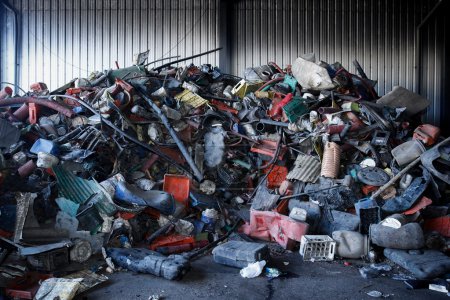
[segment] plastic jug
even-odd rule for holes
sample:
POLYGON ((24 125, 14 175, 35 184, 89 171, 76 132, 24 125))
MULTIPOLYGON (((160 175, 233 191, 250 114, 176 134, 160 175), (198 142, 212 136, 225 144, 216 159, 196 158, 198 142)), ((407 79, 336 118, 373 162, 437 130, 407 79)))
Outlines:
POLYGON ((426 151, 426 150, 422 143, 416 140, 412 140, 407 142, 406 142, 394 148, 391 152, 392 155, 397 162, 399 166, 404 166, 415 160, 417 158, 424 152, 426 151))

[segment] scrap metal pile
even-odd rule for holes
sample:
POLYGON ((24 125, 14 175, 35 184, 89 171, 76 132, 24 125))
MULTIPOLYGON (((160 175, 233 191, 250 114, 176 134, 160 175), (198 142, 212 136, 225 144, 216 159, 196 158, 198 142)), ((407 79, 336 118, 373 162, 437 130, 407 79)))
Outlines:
POLYGON ((172 67, 182 60, 149 69, 143 53, 132 67, 93 73, 89 78, 78 78, 53 91, 43 83, 33 84, 25 94, 13 96, 11 87, 5 87, 0 94, 0 190, 1 277, 5 295, 45 299, 65 292, 68 299, 108 279, 104 274, 124 269, 157 275, 169 279, 179 278, 188 271, 192 259, 211 250, 216 262, 241 268, 243 277, 258 276, 272 255, 286 250, 299 251, 304 260, 361 259, 368 263, 359 270, 364 277, 373 277, 390 271, 390 265, 380 264, 384 257, 408 270, 405 280, 439 278, 450 271, 449 245, 450 229, 449 205, 450 139, 441 137, 439 127, 420 123, 420 115, 431 103, 426 99, 400 86, 380 98, 375 91, 376 82, 368 79, 358 62, 354 62, 358 75, 349 73, 340 63, 317 62, 313 54, 300 57, 283 69, 274 63, 246 69, 243 78, 225 74, 211 65, 172 67), (92 262, 94 254, 103 255, 104 260, 92 262))

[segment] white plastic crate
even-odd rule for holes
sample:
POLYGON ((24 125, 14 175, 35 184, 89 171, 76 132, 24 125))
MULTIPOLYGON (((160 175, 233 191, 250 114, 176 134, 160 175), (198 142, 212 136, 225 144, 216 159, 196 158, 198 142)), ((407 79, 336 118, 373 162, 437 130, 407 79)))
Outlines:
POLYGON ((302 255, 304 261, 332 261, 334 258, 336 242, 330 237, 326 235, 304 235, 301 239, 300 251, 300 255, 302 255))

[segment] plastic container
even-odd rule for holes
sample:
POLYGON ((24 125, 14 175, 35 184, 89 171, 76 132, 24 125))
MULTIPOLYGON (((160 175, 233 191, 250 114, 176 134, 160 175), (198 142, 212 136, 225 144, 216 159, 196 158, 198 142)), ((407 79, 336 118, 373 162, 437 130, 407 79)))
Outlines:
POLYGON ((336 242, 330 237, 326 235, 304 235, 301 239, 300 251, 300 255, 302 255, 304 261, 332 261, 334 258, 336 246, 336 242))
POLYGON ((307 212, 306 210, 302 208, 295 207, 290 211, 289 216, 289 217, 297 221, 299 221, 306 222, 307 218, 307 212))
POLYGON ((404 166, 415 160, 417 158, 424 152, 426 151, 426 150, 422 143, 416 140, 411 140, 399 145, 399 146, 395 147, 391 152, 392 155, 398 164, 400 166, 404 166))
POLYGON ((58 152, 57 145, 53 142, 49 140, 43 139, 40 138, 34 143, 30 150, 31 153, 37 154, 40 152, 42 152, 51 154, 55 155, 59 153, 58 152))
POLYGON ((317 228, 317 233, 328 235, 332 235, 332 232, 339 230, 357 231, 360 225, 360 218, 356 215, 336 210, 330 210, 332 217, 326 215, 320 218, 317 228))
POLYGON ((370 238, 372 242, 377 245, 385 248, 400 249, 408 250, 413 249, 420 249, 424 246, 425 242, 423 232, 421 226, 417 223, 409 223, 397 229, 379 224, 374 224, 370 226, 370 238))
POLYGON ((190 186, 190 181, 188 177, 179 175, 167 174, 163 176, 164 178, 163 190, 173 195, 174 199, 179 202, 187 206, 188 202, 190 186))
POLYGON ((369 247, 369 241, 368 236, 354 231, 346 231, 337 231, 333 232, 332 236, 336 243, 336 254, 341 257, 346 258, 352 258, 357 259, 368 255, 369 247))
POLYGON ((212 252, 214 261, 217 263, 239 268, 247 267, 249 263, 253 263, 264 260, 268 261, 270 257, 269 252, 268 246, 265 244, 256 243, 240 241, 230 241, 214 248, 212 252))

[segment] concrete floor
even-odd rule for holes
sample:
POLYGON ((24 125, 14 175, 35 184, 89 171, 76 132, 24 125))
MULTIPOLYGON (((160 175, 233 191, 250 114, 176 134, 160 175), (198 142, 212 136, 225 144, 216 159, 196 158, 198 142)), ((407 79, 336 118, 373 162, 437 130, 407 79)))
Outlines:
POLYGON ((407 299, 411 300, 434 299, 449 299, 445 294, 428 290, 408 290, 403 282, 381 277, 373 279, 363 279, 358 272, 358 260, 350 266, 344 266, 342 261, 326 262, 302 262, 298 253, 291 253, 273 259, 271 265, 290 274, 283 278, 276 278, 270 281, 264 276, 252 279, 244 279, 239 274, 239 269, 232 268, 214 263, 211 255, 202 257, 192 263, 192 268, 181 281, 171 281, 145 274, 135 274, 131 272, 119 272, 109 275, 110 281, 84 294, 79 295, 78 299, 96 299, 100 300, 127 299, 147 300, 152 295, 159 295, 161 299, 304 299, 374 299, 365 293, 376 290, 389 295, 389 299, 407 299), (282 262, 290 262, 287 266, 282 262))

